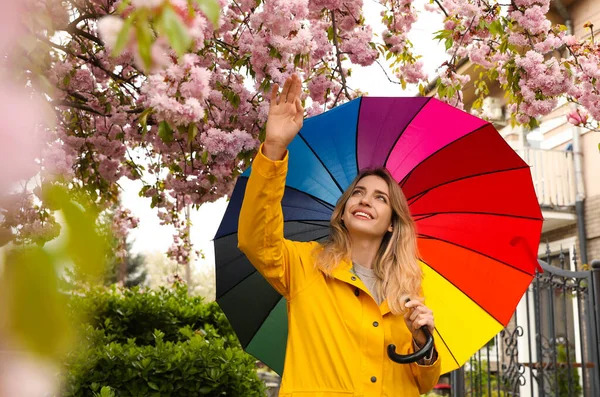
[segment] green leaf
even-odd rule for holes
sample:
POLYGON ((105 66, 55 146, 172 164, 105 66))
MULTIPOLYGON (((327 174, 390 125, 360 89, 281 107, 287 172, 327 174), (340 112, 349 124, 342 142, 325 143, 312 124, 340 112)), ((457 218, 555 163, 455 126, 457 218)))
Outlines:
POLYGON ((494 35, 500 35, 503 33, 503 29, 502 24, 500 20, 495 20, 490 24, 489 29, 491 34, 492 33, 494 35))
POLYGON ((436 36, 434 36, 434 39, 437 39, 441 41, 443 39, 448 38, 452 36, 453 32, 452 30, 442 30, 435 32, 436 34, 436 36))
POLYGON ((86 206, 73 200, 65 188, 59 185, 45 185, 42 190, 43 194, 43 201, 57 210, 61 210, 66 224, 67 233, 64 250, 61 254, 71 259, 88 281, 96 281, 103 274, 104 270, 107 245, 105 238, 100 235, 96 226, 97 214, 92 209, 91 204, 86 206))
POLYGON ((122 28, 117 37, 116 41, 115 46, 112 51, 112 56, 115 57, 119 56, 122 53, 129 41, 131 28, 133 23, 134 17, 133 13, 126 18, 122 28))
POLYGON ((507 51, 508 47, 508 42, 506 38, 504 38, 501 43, 499 47, 499 51, 502 53, 505 53, 507 51))
POLYGON ((107 248, 107 243, 105 239, 99 235, 96 226, 96 216, 91 210, 73 201, 68 197, 67 192, 60 187, 54 186, 49 189, 49 194, 58 198, 68 231, 68 238, 66 246, 68 254, 76 265, 81 271, 85 278, 91 281, 96 281, 100 278, 104 271, 107 248))
POLYGON ((179 56, 181 56, 187 52, 192 44, 192 40, 187 31, 183 25, 183 21, 181 19, 175 12, 171 6, 166 6, 163 10, 159 24, 167 37, 172 47, 179 56))
POLYGON ((451 38, 447 38, 445 41, 445 49, 448 50, 452 47, 453 43, 453 39, 451 38))
POLYGON ((174 133, 167 121, 162 121, 159 125, 158 134, 162 141, 166 143, 171 143, 173 140, 174 133))
POLYGON ((100 392, 100 397, 115 397, 115 393, 114 392, 111 388, 107 386, 103 386, 100 392))
POLYGON ((532 130, 533 130, 539 127, 539 123, 537 119, 533 117, 532 117, 527 125, 528 125, 529 129, 532 130))
POLYGON ((138 51, 146 69, 149 69, 152 65, 151 47, 153 40, 153 33, 149 21, 145 15, 141 15, 138 19, 137 17, 136 31, 138 44, 138 51))
POLYGON ((207 18, 215 27, 218 26, 219 15, 220 13, 220 8, 218 0, 195 0, 201 10, 207 18))
POLYGON ((10 250, 6 255, 4 273, 0 281, 0 289, 3 293, 4 303, 7 315, 4 319, 11 335, 17 337, 19 342, 28 350, 36 354, 53 359, 62 355, 74 344, 74 334, 71 328, 66 309, 65 296, 59 292, 56 265, 53 259, 46 250, 38 246, 10 250))
POLYGON ((142 138, 144 138, 147 132, 147 120, 148 116, 153 112, 152 108, 147 108, 140 114, 139 119, 138 119, 141 126, 141 130, 142 138))
POLYGON ((198 128, 196 124, 194 123, 193 123, 189 125, 188 130, 188 143, 190 143, 194 140, 198 133, 198 128))
POLYGON ((239 107, 241 100, 238 94, 232 92, 231 98, 230 100, 234 108, 236 109, 239 107))
POLYGON ((153 382, 149 381, 148 383, 147 381, 148 386, 154 390, 159 390, 159 387, 153 382))
POLYGON ((328 40, 331 41, 334 39, 334 33, 333 28, 331 25, 327 30, 328 40))

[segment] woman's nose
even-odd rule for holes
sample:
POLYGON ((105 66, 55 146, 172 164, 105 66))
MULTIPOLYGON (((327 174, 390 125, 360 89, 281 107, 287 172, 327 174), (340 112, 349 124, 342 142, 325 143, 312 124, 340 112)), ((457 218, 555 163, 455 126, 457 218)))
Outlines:
POLYGON ((367 195, 363 195, 361 198, 360 202, 361 204, 366 206, 370 206, 370 199, 367 195))

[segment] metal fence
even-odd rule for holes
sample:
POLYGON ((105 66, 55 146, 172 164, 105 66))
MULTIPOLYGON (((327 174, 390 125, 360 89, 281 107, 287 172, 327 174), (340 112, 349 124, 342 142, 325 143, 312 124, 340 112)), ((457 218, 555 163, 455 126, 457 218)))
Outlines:
POLYGON ((579 270, 574 250, 571 257, 562 251, 556 255, 551 255, 548 248, 546 260, 540 262, 543 272, 537 274, 521 302, 509 326, 483 348, 462 368, 451 373, 452 397, 600 397, 600 354, 599 350, 600 334, 600 261, 595 261, 592 268, 579 270))

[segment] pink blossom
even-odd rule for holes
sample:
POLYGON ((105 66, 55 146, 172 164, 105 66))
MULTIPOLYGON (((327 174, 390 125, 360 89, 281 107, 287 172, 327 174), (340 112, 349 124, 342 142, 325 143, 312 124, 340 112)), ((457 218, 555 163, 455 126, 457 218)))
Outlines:
POLYGON ((98 171, 101 176, 107 181, 112 183, 117 181, 120 176, 119 171, 120 163, 118 160, 114 160, 103 155, 100 155, 100 163, 98 167, 98 171))
POLYGON ((563 40, 566 45, 571 46, 578 44, 578 40, 575 36, 571 35, 566 35, 563 40))
POLYGON ((528 124, 532 118, 532 117, 529 116, 522 113, 518 113, 516 116, 516 119, 519 123, 524 124, 528 124))
POLYGON ((342 4, 342 0, 310 0, 309 3, 309 7, 312 9, 318 10, 319 11, 323 9, 332 10, 340 9, 340 8, 342 4))
POLYGON ((423 70, 423 63, 420 61, 413 63, 406 63, 402 65, 400 69, 401 71, 399 74, 405 79, 407 83, 415 84, 422 80, 426 80, 427 76, 423 70))
POLYGON ((582 125, 586 124, 588 119, 588 115, 583 111, 576 109, 577 110, 573 110, 567 114, 567 121, 572 124, 577 126, 578 125, 582 125))
POLYGON ((218 156, 223 155, 229 158, 237 156, 239 152, 251 150, 258 146, 258 141, 245 131, 235 130, 228 132, 214 128, 210 128, 201 138, 203 144, 206 150, 213 156, 218 156))
POLYGON ((372 32, 370 27, 364 28, 357 29, 349 35, 349 39, 342 42, 340 46, 341 50, 347 53, 351 61, 362 66, 368 66, 372 64, 377 57, 377 51, 372 48, 368 44, 372 37, 372 32))
POLYGON ((490 68, 494 65, 487 59, 490 54, 490 47, 484 44, 476 43, 471 49, 469 55, 470 59, 473 63, 478 64, 486 68, 490 68))
POLYGON ((309 81, 307 85, 312 98, 316 102, 322 104, 326 102, 326 97, 327 89, 331 87, 330 81, 325 75, 321 74, 316 76, 309 81))
POLYGON ((42 154, 43 164, 46 175, 52 178, 59 175, 63 177, 72 178, 74 174, 73 168, 74 162, 73 156, 67 153, 64 146, 61 142, 57 141, 45 148, 42 154))

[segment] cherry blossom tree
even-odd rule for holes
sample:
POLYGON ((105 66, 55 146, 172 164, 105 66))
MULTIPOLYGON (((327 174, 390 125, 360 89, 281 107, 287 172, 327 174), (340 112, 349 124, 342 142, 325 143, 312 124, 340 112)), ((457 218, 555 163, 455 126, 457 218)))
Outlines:
MULTIPOLYGON (((551 0, 433 0, 421 10, 410 0, 379 0, 384 32, 374 32, 363 16, 364 0, 29 0, 22 2, 25 38, 10 48, 20 70, 10 75, 10 84, 43 96, 54 110, 55 123, 47 127, 37 163, 39 181, 84 191, 102 210, 119 204, 119 180, 124 177, 144 182, 139 195, 150 198, 163 223, 175 225, 177 232, 169 254, 181 264, 189 260, 190 239, 184 209, 229 195, 238 175, 247 167, 262 138, 268 107, 268 93, 273 83, 280 83, 294 71, 304 79, 303 103, 310 117, 363 94, 348 82, 353 69, 378 63, 388 66, 390 80, 398 83, 398 96, 409 83, 424 88, 435 81, 436 97, 462 109, 462 89, 471 77, 458 73, 460 61, 467 59, 482 68, 477 84, 479 96, 469 111, 478 111, 488 90, 487 81, 497 81, 506 93, 513 123, 535 127, 539 118, 553 110, 562 96, 579 106, 567 118, 574 124, 597 129, 600 116, 600 46, 595 42, 593 25, 587 25, 592 37, 584 40, 571 36, 564 25, 553 25, 547 18, 551 0), (437 68, 437 76, 426 76, 418 53, 407 37, 422 12, 442 13, 445 21, 433 38, 444 42, 449 59, 437 68)), ((16 242, 48 241, 59 233, 51 211, 39 190, 22 190, 3 209, 3 230, 10 230, 16 242)), ((122 237, 137 221, 121 210, 112 229, 122 237)), ((35 123, 34 118, 23 116, 17 94, 9 111, 19 123, 35 123)))

